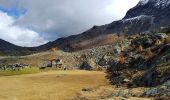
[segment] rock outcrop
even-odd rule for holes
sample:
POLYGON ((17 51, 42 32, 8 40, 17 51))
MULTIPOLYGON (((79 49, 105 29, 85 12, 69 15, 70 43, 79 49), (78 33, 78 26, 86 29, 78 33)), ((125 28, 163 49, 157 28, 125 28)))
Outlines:
POLYGON ((145 34, 141 34, 132 38, 135 38, 131 40, 131 45, 130 43, 129 48, 124 49, 118 57, 114 56, 113 62, 111 63, 109 68, 107 70, 108 75, 107 76, 111 83, 119 86, 123 85, 123 84, 131 87, 136 86, 147 86, 147 87, 160 85, 168 80, 170 80, 170 74, 169 69, 170 69, 169 65, 170 65, 169 61, 170 49, 170 44, 169 38, 166 34, 160 33, 147 33, 145 34), (114 60, 116 57, 118 59, 114 60), (130 80, 128 81, 123 81, 125 80, 130 80))

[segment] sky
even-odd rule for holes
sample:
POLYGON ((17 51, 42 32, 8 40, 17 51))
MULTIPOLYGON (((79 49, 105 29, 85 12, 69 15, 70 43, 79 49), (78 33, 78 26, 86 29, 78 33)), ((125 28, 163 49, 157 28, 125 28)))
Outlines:
POLYGON ((116 20, 119 20, 123 18, 128 10, 133 7, 136 6, 139 1, 140 0, 0 0, 0 39, 2 39, 20 46, 24 46, 31 47, 40 45, 57 39, 57 38, 66 37, 72 35, 79 34, 89 29, 95 25, 102 25, 110 23, 116 20))

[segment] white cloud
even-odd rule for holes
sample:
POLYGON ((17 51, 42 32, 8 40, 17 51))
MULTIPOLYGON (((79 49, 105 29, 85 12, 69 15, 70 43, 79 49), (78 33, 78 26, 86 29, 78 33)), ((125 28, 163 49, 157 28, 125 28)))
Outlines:
POLYGON ((119 19, 123 18, 128 10, 136 5, 139 1, 140 0, 0 0, 0 8, 1 6, 7 9, 10 8, 15 8, 16 2, 17 1, 18 1, 17 7, 22 9, 23 8, 27 10, 27 13, 21 18, 15 22, 15 26, 16 25, 23 27, 30 27, 38 32, 44 33, 40 36, 50 41, 54 40, 58 38, 80 33, 87 30, 93 26, 96 25, 102 25, 107 24, 119 19))
POLYGON ((17 44, 15 45, 26 46, 37 46, 46 42, 42 37, 40 37, 38 33, 32 30, 26 28, 20 27, 16 25, 13 24, 16 22, 16 19, 12 18, 14 17, 9 16, 5 13, 0 11, 0 20, 1 18, 0 25, 0 38, 12 43, 17 44))
POLYGON ((89 29, 90 28, 95 25, 102 25, 110 23, 113 21, 123 18, 128 10, 129 9, 135 6, 139 1, 140 0, 61 0, 32 0, 20 0, 20 6, 27 9, 28 11, 26 15, 16 23, 21 26, 25 25, 29 26, 31 24, 37 31, 45 33, 44 34, 44 36, 50 40, 54 40, 59 37, 70 36, 68 35, 78 34, 89 29))

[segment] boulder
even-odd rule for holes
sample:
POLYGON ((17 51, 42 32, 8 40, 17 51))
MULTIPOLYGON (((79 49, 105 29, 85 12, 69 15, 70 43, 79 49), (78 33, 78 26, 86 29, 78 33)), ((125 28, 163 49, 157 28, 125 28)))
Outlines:
MULTIPOLYGON (((151 97, 159 97, 159 99, 164 100, 166 100, 164 99, 170 96, 169 90, 170 92, 170 81, 168 81, 166 82, 160 86, 152 88, 145 90, 142 96, 151 97)), ((168 98, 167 100, 169 100, 168 98)))
POLYGON ((42 62, 38 64, 39 68, 44 67, 50 67, 51 65, 52 64, 48 61, 43 61, 45 62, 42 62))
POLYGON ((159 33, 155 34, 157 38, 162 39, 166 39, 168 37, 167 34, 163 33, 159 33))
POLYGON ((145 48, 151 47, 154 43, 152 39, 147 35, 146 35, 139 37, 133 40, 132 39, 131 45, 134 45, 138 47, 140 45, 141 45, 145 48))
POLYGON ((131 94, 129 89, 123 89, 121 90, 120 90, 116 92, 114 92, 114 93, 109 96, 111 97, 123 97, 127 98, 132 96, 132 94, 131 94))
POLYGON ((92 68, 88 63, 87 61, 82 61, 84 62, 80 65, 79 69, 82 70, 92 70, 92 68))
POLYGON ((99 60, 98 65, 101 66, 106 66, 110 64, 110 62, 114 61, 113 60, 113 57, 110 55, 105 55, 99 60))

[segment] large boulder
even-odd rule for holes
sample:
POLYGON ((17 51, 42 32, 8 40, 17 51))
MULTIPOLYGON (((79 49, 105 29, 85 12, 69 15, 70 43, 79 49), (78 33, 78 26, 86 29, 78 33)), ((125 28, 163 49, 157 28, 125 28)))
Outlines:
POLYGON ((170 69, 169 65, 162 65, 164 66, 159 66, 155 68, 152 68, 145 72, 143 75, 135 77, 133 79, 134 84, 136 84, 136 86, 147 86, 147 87, 160 85, 160 84, 165 82, 169 80, 170 80, 170 69))
POLYGON ((42 69, 47 67, 51 67, 51 62, 49 61, 44 61, 40 63, 39 62, 38 66, 41 70, 42 67, 42 69))
POLYGON ((163 84, 157 87, 152 88, 145 90, 145 93, 144 91, 143 96, 150 97, 156 97, 160 99, 158 100, 170 100, 165 98, 170 97, 170 92, 169 94, 170 88, 170 81, 168 81, 163 84))
POLYGON ((82 70, 92 70, 92 68, 87 61, 82 61, 84 62, 80 65, 79 69, 82 70))

